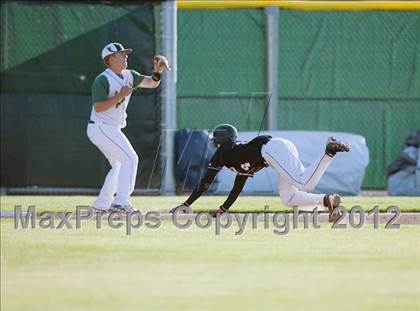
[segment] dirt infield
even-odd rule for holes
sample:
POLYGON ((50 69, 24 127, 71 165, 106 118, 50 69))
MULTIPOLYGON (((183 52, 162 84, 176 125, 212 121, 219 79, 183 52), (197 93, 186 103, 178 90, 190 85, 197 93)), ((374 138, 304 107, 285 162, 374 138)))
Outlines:
MULTIPOLYGON (((394 224, 409 224, 420 225, 420 213, 401 213, 395 220, 394 224)), ((388 224, 395 215, 391 213, 378 213, 378 224, 388 224)), ((304 215, 306 214, 309 222, 313 222, 313 213, 301 213, 298 217, 299 222, 304 222, 304 215)), ((328 213, 321 213, 317 215, 318 219, 318 222, 323 223, 328 222, 328 213)), ((194 220, 198 214, 179 214, 178 217, 180 219, 190 219, 194 220)), ((374 215, 369 215, 365 214, 365 222, 370 224, 374 224, 374 215)), ((233 217, 240 217, 241 222, 246 213, 235 213, 233 214, 229 214, 233 217)), ((172 219, 172 214, 160 214, 160 219, 172 219)), ((257 219, 260 221, 264 220, 265 214, 263 213, 258 213, 257 219)), ((348 224, 350 215, 348 213, 341 222, 348 224)), ((357 213, 354 218, 354 223, 359 223, 360 218, 357 213)), ((288 213, 289 221, 292 222, 294 217, 293 213, 288 213)), ((272 220, 275 214, 273 213, 268 213, 269 220, 272 220)), ((226 216, 224 215, 220 217, 223 221, 226 216)), ((248 220, 252 219, 252 214, 250 214, 248 220)))
MULTIPOLYGON (((398 216, 391 213, 379 213, 377 220, 378 224, 389 224, 393 218, 393 224, 410 225, 420 225, 420 213, 410 212, 402 213, 398 216)), ((248 214, 248 222, 255 217, 258 221, 262 221, 267 218, 272 221, 276 214, 277 213, 264 213, 230 213, 231 218, 235 217, 242 222, 244 218, 248 214)), ((295 215, 292 213, 280 213, 282 216, 287 215, 291 223, 296 216, 299 222, 304 222, 306 217, 308 222, 312 223, 314 215, 311 213, 305 212, 295 215)), ((180 220, 195 220, 199 214, 207 214, 205 213, 195 213, 191 214, 178 214, 177 217, 180 220)), ((162 220, 172 220, 173 215, 169 213, 162 213, 154 212, 158 214, 154 216, 162 220)), ((322 223, 328 222, 328 213, 319 213, 317 216, 317 222, 322 223)), ((14 218, 15 216, 14 211, 2 211, 0 214, 0 218, 14 218)), ((364 217, 364 223, 374 224, 374 215, 369 215, 365 212, 364 217)), ((347 225, 350 221, 350 214, 348 214, 339 222, 347 225)), ((357 224, 360 223, 360 215, 356 213, 353 218, 353 222, 357 224)), ((227 214, 224 214, 220 217, 222 221, 226 221, 227 214)), ((71 218, 76 217, 73 214, 71 218)), ((203 219, 206 216, 202 215, 203 219)), ((105 213, 104 217, 106 217, 105 213)))

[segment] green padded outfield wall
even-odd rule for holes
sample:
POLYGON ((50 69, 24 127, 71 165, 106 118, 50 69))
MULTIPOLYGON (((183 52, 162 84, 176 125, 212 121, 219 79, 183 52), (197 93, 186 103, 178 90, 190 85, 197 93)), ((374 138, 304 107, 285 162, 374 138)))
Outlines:
MULTIPOLYGON (((278 126, 280 130, 324 130, 356 133, 365 136, 370 152, 370 161, 364 181, 364 188, 384 188, 386 184, 386 168, 396 157, 409 133, 420 128, 420 12, 310 12, 287 10, 279 10, 279 29, 278 126)), ((264 99, 257 100, 250 104, 251 94, 266 91, 266 79, 265 18, 263 10, 195 11, 179 11, 178 70, 185 75, 178 78, 178 127, 211 128, 218 123, 230 121, 236 124, 240 130, 258 130, 264 113, 264 99)))
MULTIPOLYGON (((124 4, 114 5, 89 2, 83 3, 17 1, 1 3, 1 187, 36 186, 53 187, 87 187, 100 188, 110 165, 86 136, 86 128, 91 108, 90 88, 93 80, 104 68, 100 55, 103 46, 108 43, 118 41, 135 49, 129 59, 129 67, 148 75, 152 70, 152 58, 155 52, 154 21, 153 6, 124 4)), ((141 90, 133 94, 128 109, 128 126, 124 131, 140 156, 139 171, 136 187, 145 188, 160 188, 160 164, 154 165, 155 158, 160 138, 160 104, 158 100, 158 90, 141 90)))
POLYGON ((278 123, 282 129, 301 130, 325 130, 351 132, 362 135, 366 138, 370 153, 370 162, 365 177, 364 186, 371 188, 383 188, 386 184, 385 169, 395 158, 403 145, 405 139, 415 128, 420 129, 420 12, 345 12, 313 13, 294 11, 282 11, 279 18, 279 106, 278 123))
POLYGON ((234 120, 239 129, 256 129, 260 127, 264 111, 265 96, 260 94, 265 91, 266 70, 265 65, 266 58, 265 27, 265 15, 263 10, 178 10, 178 73, 177 90, 178 128, 190 127, 203 128, 212 128, 219 123, 229 120, 234 120))

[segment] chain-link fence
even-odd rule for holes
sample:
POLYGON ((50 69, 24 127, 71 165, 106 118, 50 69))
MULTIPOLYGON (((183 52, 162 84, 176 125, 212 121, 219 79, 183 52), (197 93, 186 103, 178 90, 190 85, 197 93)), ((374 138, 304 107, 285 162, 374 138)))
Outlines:
POLYGON ((264 113, 265 103, 266 57, 265 26, 265 16, 263 10, 184 11, 180 10, 178 14, 178 63, 179 69, 177 95, 178 121, 178 127, 212 128, 215 124, 233 120, 240 129, 254 129, 260 127, 264 113))
MULTIPOLYGON (((2 184, 24 185, 42 183, 59 186, 100 184, 103 176, 80 174, 72 169, 74 161, 88 172, 92 166, 104 173, 108 167, 105 161, 97 163, 98 154, 87 140, 84 133, 90 106, 90 88, 92 80, 103 68, 99 53, 105 42, 119 41, 134 48, 136 54, 130 56, 130 66, 145 74, 150 73, 152 54, 159 50, 158 31, 154 28, 159 18, 157 3, 141 4, 121 1, 65 3, 61 2, 2 1, 1 6, 1 41, 2 151, 2 169, 2 184), (47 173, 64 163, 66 174, 47 173)), ((322 130, 351 132, 365 137, 370 151, 370 162, 363 187, 384 189, 386 168, 397 155, 409 133, 420 126, 420 12, 385 11, 321 12, 280 9, 278 19, 278 95, 277 124, 279 130, 322 130)), ((212 129, 217 123, 232 122, 241 130, 265 130, 267 126, 267 23, 264 9, 180 10, 178 14, 178 45, 177 114, 178 128, 195 128, 212 129)), ((129 135, 141 153, 140 186, 148 185, 159 139, 160 108, 157 93, 142 91, 131 100, 141 103, 131 105, 129 135)), ((158 171, 151 184, 159 187, 158 171)))
MULTIPOLYGON (((110 164, 94 145, 87 138, 86 129, 92 107, 91 96, 91 85, 96 76, 105 70, 100 52, 106 43, 120 42, 134 50, 129 60, 130 67, 144 74, 150 74, 153 68, 152 58, 155 53, 155 15, 153 6, 119 2, 99 2, 1 1, 1 187, 24 187, 28 186, 57 187, 100 188, 110 164)), ((140 156, 139 170, 136 186, 140 188, 160 189, 160 163, 155 164, 160 140, 160 111, 159 92, 152 90, 137 90, 132 96, 128 113, 129 127, 124 131, 140 156)))
MULTIPOLYGON (((278 123, 278 130, 323 130, 355 133, 365 137, 370 151, 370 161, 364 183, 364 188, 384 188, 386 180, 386 167, 395 158, 408 134, 420 126, 420 14, 416 12, 312 12, 280 9, 278 20, 278 123)), ((266 100, 264 93, 267 89, 267 54, 265 13, 263 9, 232 10, 179 10, 178 15, 178 126, 210 129, 219 123, 231 122, 241 130, 257 130, 267 125, 264 115, 266 100)))
POLYGON ((143 73, 149 73, 152 69, 151 59, 155 48, 154 35, 154 15, 152 6, 131 5, 125 4, 109 5, 89 2, 85 3, 78 2, 72 3, 56 2, 2 1, 1 20, 1 59, 2 87, 3 91, 61 93, 67 93, 90 94, 91 82, 103 66, 100 56, 100 51, 106 42, 119 41, 134 48, 136 53, 130 61, 130 65, 143 73), (26 80, 31 83, 21 83, 26 80))
POLYGON ((2 36, 2 71, 16 66, 39 56, 69 41, 114 21, 122 17, 136 8, 134 7, 110 7, 105 6, 101 7, 99 15, 97 11, 98 6, 79 3, 75 3, 71 5, 54 2, 47 5, 40 3, 31 3, 7 2, 2 7, 2 25, 5 29, 1 32, 2 36))

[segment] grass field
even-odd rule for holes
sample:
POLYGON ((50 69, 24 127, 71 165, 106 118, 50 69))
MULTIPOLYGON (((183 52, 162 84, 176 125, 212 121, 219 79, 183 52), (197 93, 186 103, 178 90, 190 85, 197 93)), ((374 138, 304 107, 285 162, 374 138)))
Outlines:
MULTIPOLYGON (((41 212, 46 210, 51 211, 74 211, 76 206, 81 205, 89 205, 94 201, 94 197, 90 196, 0 196, 1 203, 0 211, 13 211, 15 205, 20 205, 25 208, 31 205, 37 206, 37 211, 41 212)), ((404 212, 420 212, 420 197, 342 197, 342 205, 348 209, 358 205, 362 207, 367 211, 372 209, 375 205, 379 206, 381 211, 385 211, 388 206, 394 205, 398 207, 404 212)), ((231 212, 246 212, 263 211, 265 206, 269 206, 269 211, 291 211, 293 210, 281 204, 280 199, 276 196, 240 196, 231 209, 231 212)), ((187 196, 174 196, 170 197, 160 196, 134 196, 131 201, 133 205, 145 211, 156 210, 154 211, 166 212, 173 207, 185 201, 187 196)), ((204 196, 195 202, 193 207, 195 211, 203 211, 218 208, 224 201, 227 196, 204 196)))
MULTIPOLYGON (((165 221, 159 229, 140 228, 127 237, 124 228, 116 230, 104 226, 99 231, 92 222, 84 223, 81 229, 50 230, 46 229, 13 229, 13 219, 1 219, 1 310, 276 310, 418 310, 420 306, 420 225, 401 225, 400 229, 388 230, 367 225, 361 229, 332 230, 330 224, 323 224, 321 229, 291 229, 288 235, 275 235, 272 228, 247 229, 241 236, 235 236, 235 225, 215 237, 214 228, 202 229, 193 226, 184 230, 178 229, 169 221, 165 221)), ((34 205, 45 210, 72 211, 76 205, 89 205, 93 197, 31 197, 1 196, 1 211, 12 210, 14 205, 34 205)), ((369 210, 377 203, 381 207, 394 204, 404 210, 419 210, 420 198, 349 198, 344 199, 345 206, 360 205, 369 210)), ((145 210, 159 210, 164 211, 182 201, 184 197, 133 197, 133 203, 145 210)), ((283 209, 275 197, 242 197, 235 206, 237 210, 262 210, 266 204, 275 211, 283 209)), ((225 197, 205 197, 197 202, 198 209, 216 208, 225 197)))

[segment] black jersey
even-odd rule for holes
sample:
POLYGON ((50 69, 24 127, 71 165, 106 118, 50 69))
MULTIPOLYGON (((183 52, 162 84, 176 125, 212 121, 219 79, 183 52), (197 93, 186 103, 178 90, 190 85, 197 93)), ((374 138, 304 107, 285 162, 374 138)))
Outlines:
POLYGON ((194 201, 200 197, 202 193, 208 189, 219 171, 225 166, 237 173, 233 187, 228 197, 221 207, 226 210, 234 203, 245 184, 248 177, 252 177, 254 173, 267 166, 262 158, 261 151, 262 146, 270 140, 271 136, 259 136, 245 144, 236 143, 234 144, 225 144, 218 148, 218 149, 213 156, 206 173, 201 180, 197 187, 185 202, 186 205, 191 205, 194 201))
POLYGON ((258 171, 267 166, 262 158, 261 151, 262 146, 270 140, 271 136, 263 135, 255 138, 249 142, 244 144, 240 143, 228 144, 223 145, 219 148, 217 150, 213 156, 209 164, 209 169, 220 170, 225 166, 239 175, 252 176, 258 171))

